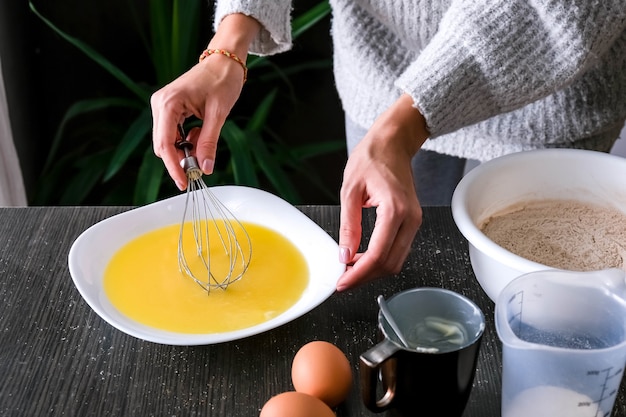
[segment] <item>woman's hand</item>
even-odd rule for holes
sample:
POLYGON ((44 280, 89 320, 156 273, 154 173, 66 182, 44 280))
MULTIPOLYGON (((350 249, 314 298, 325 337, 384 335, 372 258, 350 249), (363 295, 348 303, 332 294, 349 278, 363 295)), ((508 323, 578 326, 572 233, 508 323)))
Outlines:
MULTIPOLYGON (((153 117, 153 145, 155 154, 162 159, 168 172, 180 190, 187 187, 187 179, 180 164, 183 154, 173 146, 178 138, 177 126, 192 115, 204 121, 202 128, 192 130, 187 138, 195 145, 193 151, 204 173, 212 174, 220 131, 225 121, 241 92, 243 84, 243 68, 234 60, 222 54, 216 53, 207 57, 178 78, 153 94, 151 101, 153 117)), ((221 22, 217 32, 209 44, 209 48, 226 50, 235 55, 245 62, 249 45, 258 32, 260 27, 258 22, 250 17, 239 14, 226 16, 221 22)))
POLYGON ((394 274, 400 271, 422 220, 422 212, 414 187, 411 165, 411 159, 427 138, 428 134, 423 116, 413 105, 413 99, 405 94, 377 119, 364 138, 354 149, 347 162, 341 192, 341 221, 339 237, 340 260, 348 265, 346 270, 337 283, 338 292, 387 274, 394 274), (357 253, 361 238, 362 208, 376 207, 376 223, 367 250, 363 253, 357 253))

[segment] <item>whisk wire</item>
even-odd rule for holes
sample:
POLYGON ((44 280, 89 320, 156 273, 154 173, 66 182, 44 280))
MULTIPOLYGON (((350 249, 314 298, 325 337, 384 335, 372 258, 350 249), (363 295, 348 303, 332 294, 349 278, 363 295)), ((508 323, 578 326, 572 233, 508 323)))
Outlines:
POLYGON ((184 132, 179 128, 183 140, 177 143, 177 148, 185 150, 185 157, 181 162, 188 179, 188 183, 182 221, 180 227, 178 247, 178 260, 180 272, 189 277, 209 293, 213 289, 225 289, 231 284, 241 279, 248 269, 252 254, 251 240, 246 228, 206 185, 202 179, 202 172, 198 166, 196 158, 189 154, 192 145, 184 139, 184 132), (185 236, 189 227, 193 238, 194 256, 191 260, 187 253, 185 236), (219 251, 221 247, 224 256, 212 261, 212 255, 217 256, 213 251, 219 251), (214 266, 211 262, 217 262, 214 266))

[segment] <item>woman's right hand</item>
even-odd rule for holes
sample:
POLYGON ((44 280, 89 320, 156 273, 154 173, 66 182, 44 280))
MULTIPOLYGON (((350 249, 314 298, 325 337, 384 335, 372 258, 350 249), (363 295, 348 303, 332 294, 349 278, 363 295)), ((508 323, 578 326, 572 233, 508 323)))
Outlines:
POLYGON ((409 95, 403 94, 393 105, 379 116, 349 157, 345 168, 341 192, 341 221, 339 235, 340 261, 347 264, 346 270, 336 284, 339 292, 385 275, 399 273, 410 251, 413 240, 422 222, 422 210, 415 191, 411 162, 412 157, 421 147, 428 136, 425 119, 409 95), (376 221, 366 250, 362 253, 357 253, 362 237, 362 208, 376 207, 376 221))
MULTIPOLYGON (((153 146, 155 154, 162 159, 169 174, 181 191, 187 187, 187 178, 179 163, 183 156, 182 151, 176 149, 174 144, 178 139, 178 125, 183 123, 185 119, 193 115, 203 121, 202 128, 190 131, 188 138, 194 145, 193 153, 198 160, 200 167, 205 174, 212 174, 220 131, 226 119, 242 90, 244 75, 242 66, 230 57, 215 52, 204 59, 178 78, 154 93, 151 98, 151 104, 153 120, 153 146)), ((208 48, 227 50, 245 62, 249 44, 259 30, 259 23, 250 17, 234 13, 224 18, 210 43, 208 48)))

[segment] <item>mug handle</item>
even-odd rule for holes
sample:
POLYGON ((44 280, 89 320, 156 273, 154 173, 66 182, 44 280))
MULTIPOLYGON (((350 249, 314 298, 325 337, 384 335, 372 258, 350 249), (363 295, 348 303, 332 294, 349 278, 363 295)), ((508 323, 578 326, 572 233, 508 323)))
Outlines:
POLYGON ((374 412, 382 412, 391 407, 396 393, 396 381, 395 372, 388 374, 388 378, 386 391, 380 400, 376 398, 377 385, 379 380, 378 376, 383 364, 387 361, 391 359, 400 348, 388 339, 386 338, 379 343, 364 353, 360 357, 360 368, 361 390, 364 403, 368 409, 374 412))

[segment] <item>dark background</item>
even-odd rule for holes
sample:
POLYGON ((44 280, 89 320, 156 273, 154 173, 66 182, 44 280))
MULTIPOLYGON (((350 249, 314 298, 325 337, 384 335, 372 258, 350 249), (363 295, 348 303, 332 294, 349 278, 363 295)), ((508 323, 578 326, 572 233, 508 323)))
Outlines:
MULTIPOLYGON (((39 174, 54 134, 67 108, 76 100, 127 93, 125 88, 79 50, 57 35, 30 11, 27 0, 1 0, 0 5, 0 54, 15 144, 18 152, 29 199, 33 196, 39 182, 47 180, 39 174)), ((67 33, 89 44, 134 79, 152 82, 153 76, 148 55, 141 41, 132 29, 133 19, 129 12, 127 0, 88 1, 80 0, 34 0, 33 3, 42 14, 67 33)), ((295 143, 344 139, 343 114, 335 89, 332 68, 311 70, 292 76, 296 101, 275 109, 271 116, 272 127, 287 140, 295 143)), ((332 58, 332 49, 330 41, 330 19, 326 18, 294 42, 293 50, 272 59, 279 65, 291 65, 298 60, 332 58)), ((305 204, 332 204, 337 202, 345 156, 343 151, 315 158, 314 163, 320 177, 337 198, 332 200, 304 184, 301 190, 305 204)), ((213 2, 207 0, 202 14, 199 18, 202 36, 197 45, 198 54, 205 47, 212 34, 213 2)), ((294 1, 294 16, 315 4, 315 0, 294 1)), ((246 100, 253 100, 253 90, 245 87, 238 106, 246 106, 246 100)), ((133 0, 137 10, 148 10, 149 0, 133 0)))

